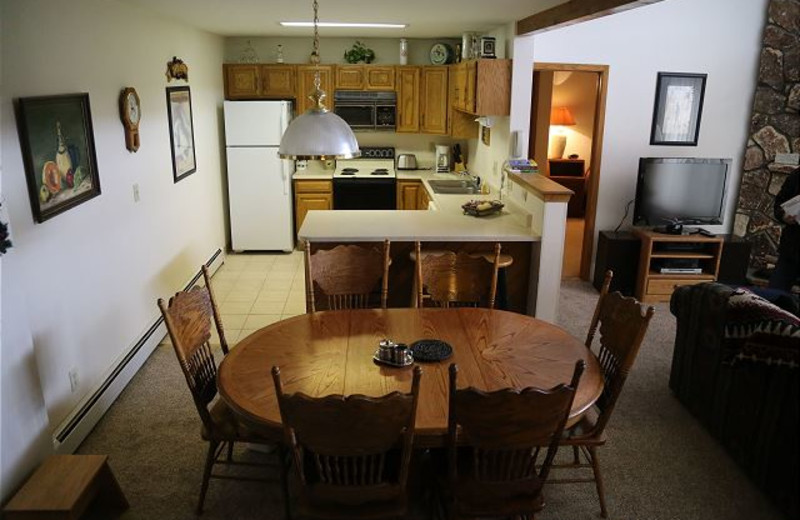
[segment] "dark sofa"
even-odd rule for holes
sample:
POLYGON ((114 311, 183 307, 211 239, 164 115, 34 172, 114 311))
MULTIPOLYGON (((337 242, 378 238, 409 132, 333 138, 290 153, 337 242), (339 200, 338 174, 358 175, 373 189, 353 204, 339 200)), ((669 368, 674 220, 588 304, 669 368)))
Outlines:
POLYGON ((716 282, 676 288, 671 299, 671 311, 677 318, 676 338, 669 384, 674 394, 721 444, 758 486, 791 518, 799 518, 798 501, 800 478, 798 411, 800 398, 800 319, 743 289, 735 289, 716 282))

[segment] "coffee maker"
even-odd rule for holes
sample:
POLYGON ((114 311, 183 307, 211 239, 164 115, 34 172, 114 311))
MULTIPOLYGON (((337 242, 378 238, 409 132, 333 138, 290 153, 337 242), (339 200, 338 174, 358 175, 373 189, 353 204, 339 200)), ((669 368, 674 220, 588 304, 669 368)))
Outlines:
POLYGON ((451 168, 450 160, 449 147, 448 145, 436 145, 435 149, 436 173, 449 173, 451 168))

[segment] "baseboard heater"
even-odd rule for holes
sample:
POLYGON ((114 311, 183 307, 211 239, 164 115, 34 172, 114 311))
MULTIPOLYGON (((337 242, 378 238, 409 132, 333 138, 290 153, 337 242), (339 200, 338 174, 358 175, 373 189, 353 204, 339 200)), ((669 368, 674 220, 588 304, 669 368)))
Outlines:
MULTIPOLYGON (((87 396, 75 410, 61 425, 55 432, 53 438, 56 453, 73 453, 98 422, 149 357, 162 338, 156 334, 163 327, 163 317, 159 316, 134 344, 92 393, 87 396)), ((221 265, 223 258, 221 249, 217 249, 205 264, 213 273, 221 265)), ((185 285, 184 290, 192 288, 202 276, 202 271, 198 270, 190 281, 185 285)))

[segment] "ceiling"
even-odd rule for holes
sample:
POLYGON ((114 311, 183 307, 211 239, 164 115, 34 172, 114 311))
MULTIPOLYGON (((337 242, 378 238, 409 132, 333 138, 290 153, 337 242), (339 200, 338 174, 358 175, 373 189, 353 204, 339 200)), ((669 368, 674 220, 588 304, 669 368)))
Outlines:
MULTIPOLYGON (((402 37, 417 38, 458 37, 465 31, 485 32, 503 24, 520 19, 566 1, 562 0, 319 0, 319 19, 324 22, 359 22, 408 23, 408 28, 387 30, 343 28, 322 28, 319 33, 324 37, 402 37)), ((312 17, 312 1, 307 0, 120 0, 125 3, 162 16, 223 36, 308 36, 310 28, 286 28, 279 25, 278 21, 310 21, 312 17)))

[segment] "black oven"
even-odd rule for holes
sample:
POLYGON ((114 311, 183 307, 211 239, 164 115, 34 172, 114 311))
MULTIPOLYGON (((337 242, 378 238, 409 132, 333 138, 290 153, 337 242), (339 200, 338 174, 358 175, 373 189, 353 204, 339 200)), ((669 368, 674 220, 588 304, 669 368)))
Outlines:
POLYGON ((387 209, 392 210, 396 209, 396 178, 333 178, 334 210, 382 210, 387 209))
POLYGON ((334 112, 345 120, 353 130, 385 130, 394 131, 396 127, 396 93, 392 91, 349 91, 339 90, 334 92, 334 112))

